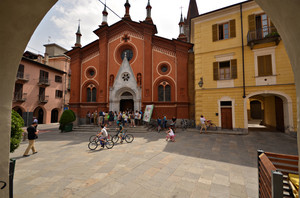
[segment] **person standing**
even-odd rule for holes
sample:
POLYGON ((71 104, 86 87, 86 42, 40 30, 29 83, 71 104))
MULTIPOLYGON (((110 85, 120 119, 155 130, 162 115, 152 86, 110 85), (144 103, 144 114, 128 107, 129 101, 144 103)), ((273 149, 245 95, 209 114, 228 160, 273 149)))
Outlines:
POLYGON ((167 120, 166 115, 163 117, 162 125, 163 123, 163 128, 166 129, 167 120))
POLYGON ((98 117, 98 115, 97 110, 95 110, 93 115, 94 121, 94 125, 97 125, 98 117))
POLYGON ((23 157, 27 157, 29 156, 29 152, 31 148, 33 153, 34 154, 38 153, 37 152, 34 145, 35 141, 38 137, 38 132, 40 131, 36 130, 37 123, 35 122, 33 122, 27 129, 28 134, 28 138, 29 144, 23 155, 23 157))
POLYGON ((200 123, 201 127, 200 132, 201 134, 202 132, 203 127, 205 130, 205 134, 207 131, 206 124, 206 120, 203 116, 202 114, 200 117, 200 123))

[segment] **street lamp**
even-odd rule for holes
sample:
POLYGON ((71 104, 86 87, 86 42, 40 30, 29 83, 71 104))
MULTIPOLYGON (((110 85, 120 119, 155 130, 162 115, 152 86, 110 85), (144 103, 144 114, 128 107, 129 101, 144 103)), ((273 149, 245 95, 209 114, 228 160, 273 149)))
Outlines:
POLYGON ((200 81, 198 83, 199 87, 202 88, 204 83, 203 82, 203 77, 200 77, 200 81))

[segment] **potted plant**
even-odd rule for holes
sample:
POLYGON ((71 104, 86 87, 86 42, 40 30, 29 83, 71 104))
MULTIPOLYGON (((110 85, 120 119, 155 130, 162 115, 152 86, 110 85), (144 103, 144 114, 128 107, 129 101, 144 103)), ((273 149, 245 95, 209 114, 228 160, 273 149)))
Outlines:
POLYGON ((59 121, 60 125, 59 130, 60 128, 61 132, 68 132, 72 131, 73 125, 73 123, 76 119, 75 113, 71 110, 65 110, 62 115, 59 121))

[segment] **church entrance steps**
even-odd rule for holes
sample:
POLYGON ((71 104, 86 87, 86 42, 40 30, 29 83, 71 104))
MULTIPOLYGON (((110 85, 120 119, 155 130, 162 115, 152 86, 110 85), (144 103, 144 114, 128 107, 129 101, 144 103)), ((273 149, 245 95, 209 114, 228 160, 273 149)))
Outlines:
MULTIPOLYGON (((93 125, 77 125, 79 126, 73 127, 73 132, 95 132, 100 131, 100 127, 93 125)), ((154 131, 149 131, 143 126, 138 126, 134 127, 125 127, 125 128, 127 131, 127 133, 143 133, 156 132, 154 131)), ((115 126, 108 126, 109 130, 107 131, 111 134, 115 134, 117 131, 117 127, 115 126)))

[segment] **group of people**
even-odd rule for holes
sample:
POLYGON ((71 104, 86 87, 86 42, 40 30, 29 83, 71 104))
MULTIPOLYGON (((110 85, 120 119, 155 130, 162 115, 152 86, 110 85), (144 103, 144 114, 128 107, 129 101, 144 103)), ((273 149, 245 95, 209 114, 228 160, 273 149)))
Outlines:
POLYGON ((131 127, 134 127, 142 124, 142 118, 143 114, 142 110, 138 111, 137 109, 134 113, 134 111, 130 111, 116 112, 111 111, 109 112, 100 111, 99 114, 96 109, 92 114, 90 111, 87 112, 86 117, 86 124, 90 124, 99 125, 97 126, 108 124, 109 126, 116 125, 118 121, 122 123, 124 127, 125 126, 127 125, 131 127))

